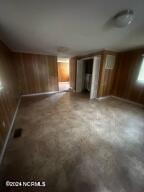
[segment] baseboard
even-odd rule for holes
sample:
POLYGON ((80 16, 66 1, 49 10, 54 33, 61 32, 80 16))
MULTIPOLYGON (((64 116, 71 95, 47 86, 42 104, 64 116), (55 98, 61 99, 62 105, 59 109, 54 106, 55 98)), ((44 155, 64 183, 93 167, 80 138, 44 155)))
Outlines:
POLYGON ((119 100, 125 102, 136 105, 143 108, 144 106, 144 105, 130 100, 122 98, 117 96, 112 95, 108 95, 110 96, 106 96, 97 98, 95 99, 100 100, 111 98, 114 98, 119 100))
POLYGON ((111 95, 102 97, 95 98, 98 100, 102 100, 107 99, 111 97, 111 95))
POLYGON ((4 156, 8 142, 9 139, 11 134, 14 122, 17 115, 18 110, 20 105, 21 99, 21 98, 20 96, 18 103, 14 114, 13 117, 11 124, 6 137, 2 150, 0 156, 0 164, 1 164, 4 157, 4 156))
POLYGON ((60 91, 50 91, 52 92, 47 92, 35 93, 29 94, 21 95, 21 97, 29 97, 34 96, 47 95, 58 93, 60 91))
POLYGON ((144 106, 144 105, 130 100, 126 99, 116 96, 112 95, 111 97, 125 102, 136 105, 143 108, 144 106))

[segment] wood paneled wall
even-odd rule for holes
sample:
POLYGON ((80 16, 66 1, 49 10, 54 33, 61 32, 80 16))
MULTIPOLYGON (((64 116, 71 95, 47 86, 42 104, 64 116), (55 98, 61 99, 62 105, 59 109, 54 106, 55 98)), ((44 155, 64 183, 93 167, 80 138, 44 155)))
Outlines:
POLYGON ((140 49, 142 50, 138 50, 120 53, 118 54, 117 61, 115 77, 113 89, 113 94, 116 96, 124 98, 138 103, 144 104, 144 84, 140 84, 137 82, 137 78, 139 73, 139 71, 141 64, 142 58, 142 54, 144 54, 144 49, 140 49))
POLYGON ((74 57, 70 59, 70 66, 69 64, 70 70, 70 86, 75 92, 76 88, 76 79, 77 65, 77 59, 78 58, 74 57))
POLYGON ((15 66, 12 62, 12 55, 9 49, 1 42, 0 43, 0 80, 2 84, 3 88, 3 89, 0 90, 0 150, 1 150, 3 145, 11 123, 18 101, 18 93, 16 83, 17 79, 16 78, 16 70, 15 66))
POLYGON ((16 64, 17 68, 18 80, 18 84, 19 92, 22 94, 27 94, 43 92, 57 91, 58 89, 58 73, 57 58, 56 56, 38 55, 34 54, 14 53, 14 60, 16 64))
POLYGON ((101 60, 100 69, 99 80, 98 93, 98 97, 102 97, 112 95, 113 89, 113 84, 114 78, 116 67, 116 62, 113 69, 105 69, 106 60, 106 56, 109 55, 114 55, 116 57, 117 54, 115 52, 107 51, 103 51, 101 54, 101 60))
POLYGON ((66 63, 58 62, 58 78, 59 82, 68 82, 69 80, 69 63, 66 63))
POLYGON ((75 90, 76 86, 76 67, 77 59, 85 58, 90 56, 101 55, 101 61, 99 78, 98 93, 98 97, 102 97, 106 96, 113 95, 136 102, 142 104, 144 104, 144 85, 140 84, 136 81, 137 79, 140 67, 141 66, 142 54, 144 54, 144 49, 139 49, 141 50, 136 50, 124 52, 118 54, 114 52, 108 51, 104 51, 88 55, 85 56, 72 58, 70 62, 70 73, 71 85, 75 90), (116 56, 116 61, 115 66, 113 70, 105 69, 105 65, 106 57, 107 54, 116 56))

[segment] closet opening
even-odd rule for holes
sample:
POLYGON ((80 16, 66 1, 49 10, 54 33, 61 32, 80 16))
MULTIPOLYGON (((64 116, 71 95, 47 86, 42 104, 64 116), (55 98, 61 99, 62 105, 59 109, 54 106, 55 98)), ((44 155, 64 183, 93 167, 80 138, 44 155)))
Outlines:
POLYGON ((93 59, 88 59, 83 61, 84 69, 84 74, 83 79, 84 83, 83 81, 84 85, 83 83, 83 88, 82 92, 89 94, 90 94, 91 89, 92 75, 93 63, 93 59))
POLYGON ((93 99, 97 98, 98 84, 99 76, 99 72, 101 57, 100 55, 96 55, 98 56, 90 57, 86 58, 77 60, 77 66, 76 83, 76 92, 79 93, 85 93, 89 94, 89 98, 92 99, 93 99))

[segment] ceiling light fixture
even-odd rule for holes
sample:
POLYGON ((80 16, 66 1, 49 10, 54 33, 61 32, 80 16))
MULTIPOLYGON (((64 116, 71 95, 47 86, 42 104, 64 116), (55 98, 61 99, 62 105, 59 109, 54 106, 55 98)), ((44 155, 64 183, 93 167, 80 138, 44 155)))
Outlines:
POLYGON ((66 47, 58 47, 57 50, 59 52, 67 52, 68 50, 68 48, 66 47))
POLYGON ((125 10, 124 10, 120 12, 114 16, 115 25, 118 27, 125 27, 131 24, 134 19, 134 14, 133 10, 129 9, 125 10))

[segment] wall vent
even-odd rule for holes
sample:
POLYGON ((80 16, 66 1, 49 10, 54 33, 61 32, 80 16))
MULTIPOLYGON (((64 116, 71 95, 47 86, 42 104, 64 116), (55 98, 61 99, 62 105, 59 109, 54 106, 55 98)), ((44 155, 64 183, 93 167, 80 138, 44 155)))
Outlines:
POLYGON ((113 55, 107 55, 106 58, 105 69, 113 69, 115 64, 115 56, 113 55))
POLYGON ((13 138, 16 138, 21 137, 22 133, 23 128, 22 130, 22 128, 19 128, 15 130, 14 133, 13 138))

